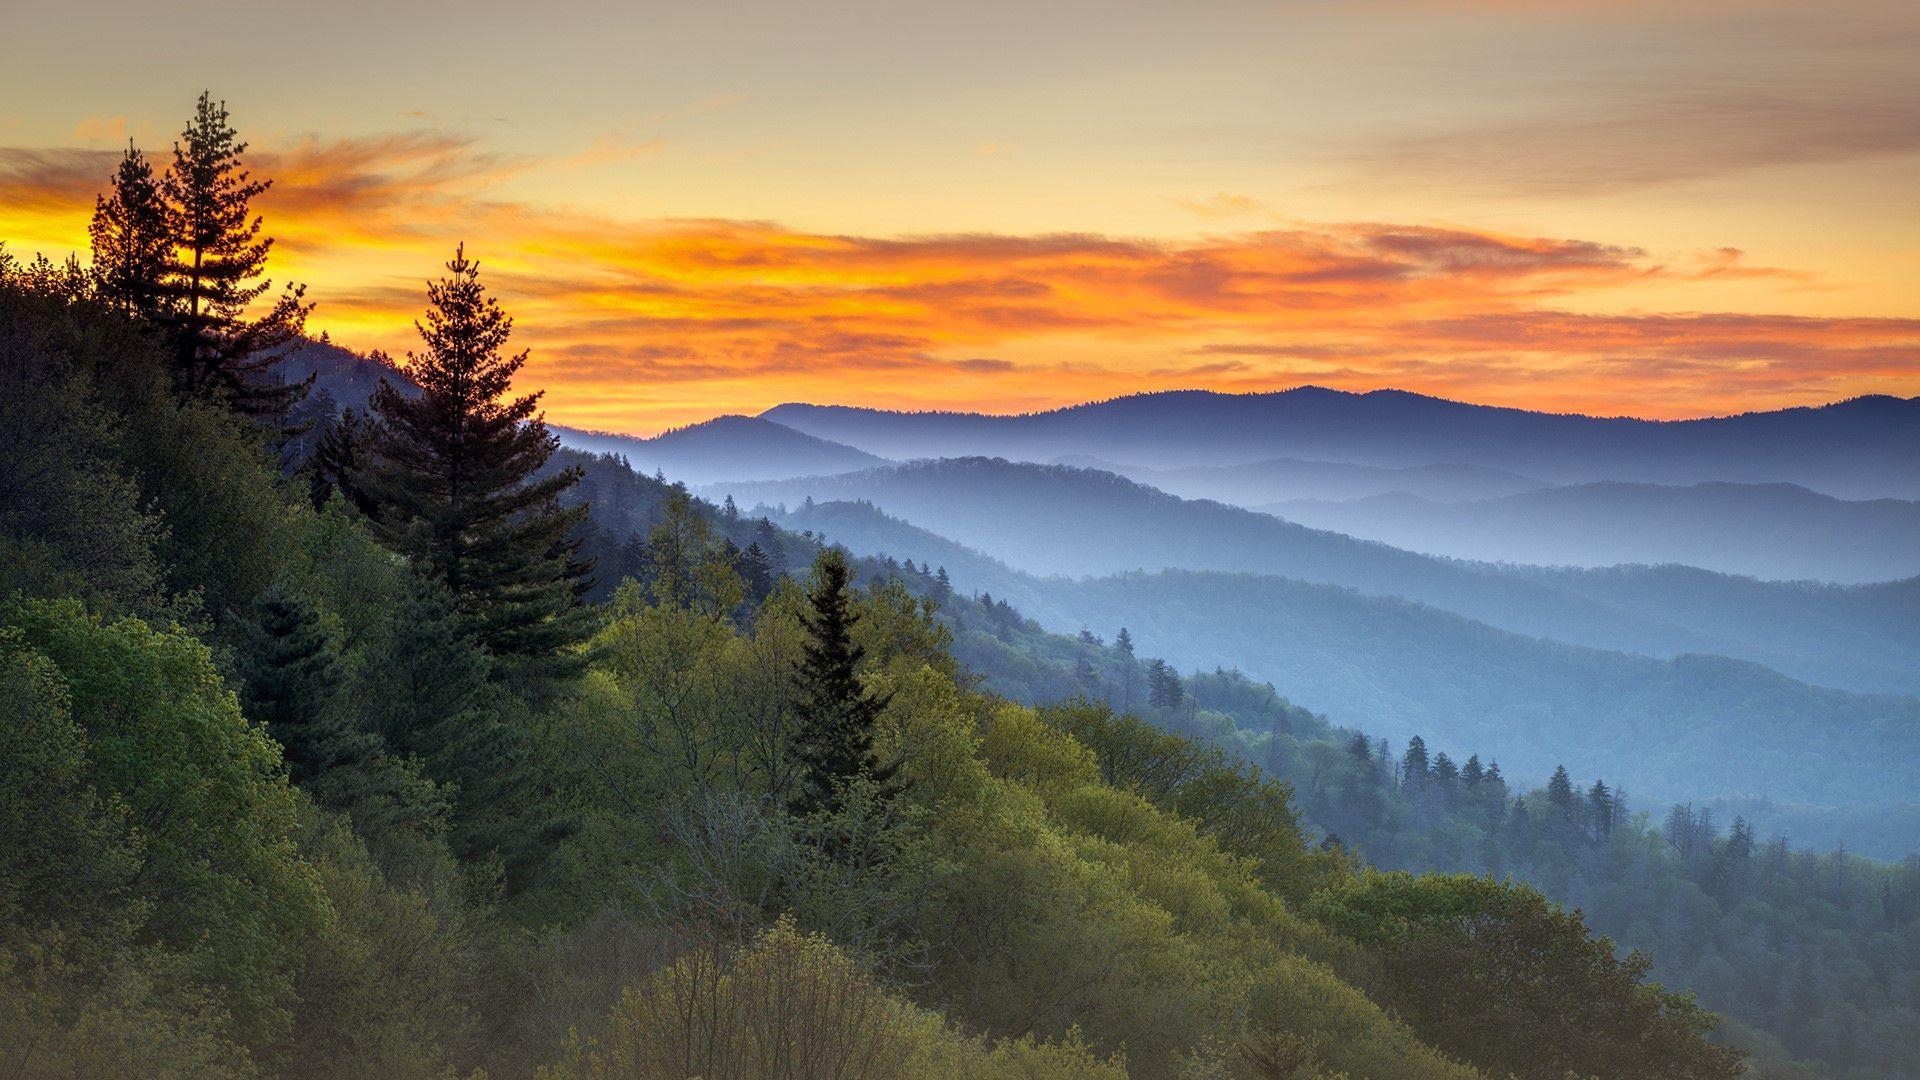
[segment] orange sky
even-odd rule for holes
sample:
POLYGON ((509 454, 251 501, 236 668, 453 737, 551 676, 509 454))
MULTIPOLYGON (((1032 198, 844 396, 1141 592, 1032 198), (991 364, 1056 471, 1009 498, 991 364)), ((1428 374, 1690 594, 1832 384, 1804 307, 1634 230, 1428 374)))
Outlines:
MULTIPOLYGON (((793 400, 1019 411, 1149 389, 1403 388, 1487 403, 1669 418, 1818 402, 1864 393, 1920 394, 1920 83, 1898 59, 1920 36, 1912 5, 1842 3, 1815 22, 1796 4, 1381 3, 1285 13, 1204 4, 1178 29, 1157 8, 1122 5, 1111 27, 985 5, 974 20, 943 27, 859 8, 866 39, 850 42, 758 7, 768 40, 708 41, 734 25, 649 24, 650 41, 688 42, 728 61, 640 76, 587 63, 628 27, 609 9, 595 34, 570 36, 505 15, 472 33, 504 59, 501 75, 468 82, 464 114, 433 96, 447 60, 375 68, 387 48, 364 20, 407 17, 409 5, 354 9, 362 24, 290 26, 258 13, 257 33, 290 35, 289 54, 220 86, 274 191, 258 203, 277 242, 273 273, 309 283, 314 327, 355 348, 406 352, 428 277, 462 240, 509 307, 554 421, 637 433, 793 400), (356 32, 363 78, 306 78, 320 58, 352 68, 328 36, 356 32), (983 26, 1027 34, 993 54, 967 51, 983 26), (776 46, 811 43, 824 54, 812 69, 776 46), (918 68, 877 47, 916 40, 918 68)), ((42 99, 27 79, 83 39, 73 16, 5 11, 0 29, 46 46, 0 101, 0 237, 16 255, 84 248, 86 217, 123 138, 161 152, 191 106, 191 88, 105 86, 42 99)), ((210 18, 240 8, 181 4, 210 18)))

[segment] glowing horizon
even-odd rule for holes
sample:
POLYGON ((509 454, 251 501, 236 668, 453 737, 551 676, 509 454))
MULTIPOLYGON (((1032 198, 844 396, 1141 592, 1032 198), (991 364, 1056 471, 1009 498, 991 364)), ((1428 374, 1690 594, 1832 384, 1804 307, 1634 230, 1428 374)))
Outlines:
POLYGON ((306 282, 319 305, 309 327, 352 349, 406 356, 427 280, 462 240, 509 311, 552 421, 641 435, 790 401, 1015 414, 1156 390, 1398 389, 1500 407, 1672 419, 1826 403, 1867 394, 1920 396, 1920 80, 1903 60, 1920 40, 1920 11, 1888 0, 1852 0, 1814 12, 1790 3, 1441 3, 1407 0, 1292 6, 1203 5, 1187 16, 1139 5, 1106 19, 988 4, 967 19, 847 2, 813 15, 746 3, 732 18, 564 3, 548 17, 484 4, 464 32, 517 61, 453 94, 459 59, 403 53, 429 7, 348 4, 322 12, 248 12, 204 0, 176 4, 185 19, 106 45, 111 78, 57 97, 39 83, 86 45, 88 18, 62 10, 0 12, 11 39, 45 46, 16 66, 0 115, 0 237, 17 256, 82 250, 90 206, 129 136, 160 163, 196 92, 163 64, 169 42, 206 18, 288 46, 271 57, 243 57, 212 89, 230 103, 256 173, 277 181, 257 207, 277 241, 272 276, 306 282), (698 55, 629 70, 610 59, 637 41, 681 43, 698 55), (568 32, 565 13, 595 17, 595 36, 568 32))

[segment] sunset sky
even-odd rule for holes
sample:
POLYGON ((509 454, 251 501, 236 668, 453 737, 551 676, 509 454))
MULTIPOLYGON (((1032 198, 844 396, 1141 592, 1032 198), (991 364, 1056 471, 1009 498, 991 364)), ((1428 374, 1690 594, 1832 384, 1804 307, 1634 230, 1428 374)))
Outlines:
POLYGON ((1297 0, 1290 2, 493 3, 335 2, 0 1, 0 238, 16 256, 84 249, 89 209, 128 136, 162 159, 203 87, 228 101, 257 171, 278 183, 257 205, 277 241, 273 273, 305 282, 319 305, 310 325, 357 349, 409 350, 426 280, 463 240, 511 311, 553 421, 637 433, 793 400, 1014 412, 1154 388, 1397 387, 1486 403, 1672 418, 1920 390, 1920 7, 1912 0, 1777 3, 1730 0, 1297 0))

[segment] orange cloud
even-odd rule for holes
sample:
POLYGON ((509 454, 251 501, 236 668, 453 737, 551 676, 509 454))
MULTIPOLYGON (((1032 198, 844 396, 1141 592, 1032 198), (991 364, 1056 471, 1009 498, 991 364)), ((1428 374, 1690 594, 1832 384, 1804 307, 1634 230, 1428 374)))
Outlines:
MULTIPOLYGON (((307 281, 321 305, 313 321, 340 340, 405 355, 428 278, 461 239, 517 319, 517 342, 534 350, 525 379, 547 388, 550 416, 564 424, 642 432, 799 398, 899 407, 1036 408, 1139 390, 1202 385, 1227 390, 1274 389, 1306 382, 1356 389, 1391 386, 1500 404, 1651 416, 1695 415, 1827 400, 1867 392, 1920 393, 1920 319, 1803 318, 1761 313, 1593 313, 1596 298, 1622 285, 1656 283, 1680 298, 1693 283, 1792 272, 1748 265, 1733 248, 1665 257, 1631 246, 1453 228, 1364 222, 1235 233, 1178 241, 1087 235, 974 234, 885 237, 808 233, 765 222, 722 220, 623 221, 503 198, 507 180, 525 180, 534 162, 488 154, 466 137, 430 130, 374 138, 300 141, 260 149, 252 164, 277 185, 260 203, 277 246, 275 275, 307 281)), ((51 221, 82 247, 87 213, 113 162, 109 152, 0 150, 0 237, 43 236, 51 221)))

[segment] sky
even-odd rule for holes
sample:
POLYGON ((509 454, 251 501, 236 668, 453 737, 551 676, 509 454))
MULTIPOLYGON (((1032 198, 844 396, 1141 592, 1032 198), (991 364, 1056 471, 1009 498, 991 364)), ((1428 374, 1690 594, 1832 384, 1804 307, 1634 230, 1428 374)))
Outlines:
POLYGON ((227 101, 255 172, 276 182, 256 203, 276 244, 270 270, 319 302, 309 324, 345 346, 406 356, 430 279, 461 242, 516 320, 515 345, 531 351, 520 385, 542 388, 552 421, 639 434, 788 401, 1018 412, 1154 389, 1396 388, 1522 408, 1673 419, 1920 391, 1920 4, 1907 0, 1252 0, 656 3, 372 0, 0 0, 0 239, 13 254, 84 252, 91 204, 129 137, 164 162, 201 89, 227 101))

